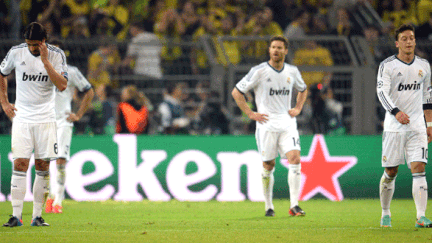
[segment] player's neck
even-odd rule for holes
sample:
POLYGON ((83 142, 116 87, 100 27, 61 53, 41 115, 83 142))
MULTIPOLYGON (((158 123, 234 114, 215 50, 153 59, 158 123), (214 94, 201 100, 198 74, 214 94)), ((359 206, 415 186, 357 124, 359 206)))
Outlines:
POLYGON ((407 53, 399 52, 397 56, 398 59, 406 63, 411 63, 413 61, 414 57, 414 53, 407 53))
POLYGON ((271 60, 268 61, 269 65, 271 65, 274 69, 279 70, 281 70, 282 69, 284 65, 284 61, 282 60, 278 62, 271 60))

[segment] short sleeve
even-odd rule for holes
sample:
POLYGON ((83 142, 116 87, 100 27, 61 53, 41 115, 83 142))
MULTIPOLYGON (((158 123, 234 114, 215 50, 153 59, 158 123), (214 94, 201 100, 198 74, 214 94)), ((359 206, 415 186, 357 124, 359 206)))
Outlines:
POLYGON ((6 76, 10 74, 11 72, 15 67, 15 53, 16 53, 12 48, 7 54, 3 60, 0 65, 0 71, 3 76, 6 76))
POLYGON ((304 81, 298 68, 296 68, 295 73, 295 78, 294 87, 297 91, 302 92, 306 90, 307 88, 307 86, 304 81))
POLYGON ((89 82, 80 71, 79 69, 75 67, 71 67, 69 71, 70 79, 70 81, 74 83, 75 87, 81 92, 87 91, 87 90, 91 89, 91 85, 89 82))
POLYGON ((255 67, 251 69, 248 74, 244 77, 236 84, 236 88, 242 93, 246 93, 250 90, 254 88, 258 85, 260 78, 260 73, 255 67))

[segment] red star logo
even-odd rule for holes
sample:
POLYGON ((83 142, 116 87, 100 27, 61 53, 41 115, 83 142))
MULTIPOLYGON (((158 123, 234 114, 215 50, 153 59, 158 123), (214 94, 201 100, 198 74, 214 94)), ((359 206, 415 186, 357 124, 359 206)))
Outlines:
MULTIPOLYGON (((348 157, 330 156, 323 135, 315 135, 313 139, 312 144, 307 157, 301 157, 301 165, 302 181, 300 189, 300 200, 306 201, 319 193, 323 194, 324 196, 333 201, 338 201, 343 200, 343 196, 338 178, 357 163, 357 158, 352 156, 348 157)), ((283 163, 287 168, 288 164, 286 161, 283 163)))

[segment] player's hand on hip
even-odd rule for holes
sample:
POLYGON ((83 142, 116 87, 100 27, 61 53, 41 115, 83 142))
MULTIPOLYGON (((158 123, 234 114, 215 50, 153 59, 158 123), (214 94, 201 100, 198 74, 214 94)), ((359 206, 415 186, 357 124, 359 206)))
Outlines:
POLYGON ((268 121, 268 116, 267 114, 263 114, 255 112, 252 112, 248 117, 252 120, 253 120, 257 121, 262 124, 268 121))
POLYGON ((409 124, 410 120, 409 121, 409 116, 403 112, 401 111, 399 111, 396 115, 395 117, 400 123, 406 125, 404 124, 409 124))
POLYGON ((432 127, 428 127, 427 130, 428 143, 430 143, 432 140, 432 127))
POLYGON ((47 61, 48 59, 48 50, 44 39, 39 46, 39 49, 42 62, 43 61, 47 61))
POLYGON ((74 113, 72 113, 68 116, 67 121, 71 122, 75 122, 80 120, 80 117, 74 113))
POLYGON ((301 110, 297 108, 293 108, 288 111, 288 112, 291 117, 295 117, 300 114, 301 110))
POLYGON ((10 103, 5 103, 7 104, 2 104, 2 108, 3 110, 10 120, 13 120, 11 119, 16 116, 15 111, 17 111, 17 110, 14 105, 10 103))

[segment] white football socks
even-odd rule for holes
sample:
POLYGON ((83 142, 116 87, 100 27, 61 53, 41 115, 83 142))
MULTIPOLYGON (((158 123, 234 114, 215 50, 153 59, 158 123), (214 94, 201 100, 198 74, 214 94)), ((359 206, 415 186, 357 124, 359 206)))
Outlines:
POLYGON ((413 179, 412 192, 417 211, 417 218, 418 220, 421 216, 425 216, 426 206, 427 208, 428 192, 427 182, 426 179, 425 172, 420 172, 422 173, 412 173, 413 179))
POLYGON ((34 197, 33 204, 33 219, 37 217, 41 217, 43 205, 45 201, 49 191, 49 171, 42 171, 36 170, 36 174, 34 183, 33 188, 33 193, 34 197))
POLYGON ((394 177, 390 177, 384 170, 384 173, 380 181, 380 187, 379 185, 380 193, 380 199, 382 210, 382 216, 387 215, 391 217, 390 206, 391 202, 395 189, 395 182, 396 176, 394 177))
POLYGON ((65 185, 65 180, 66 176, 65 169, 65 165, 63 164, 57 164, 57 190, 54 197, 55 198, 53 204, 53 205, 57 205, 62 206, 62 200, 64 199, 65 185))
POLYGON ((265 208, 266 212, 268 209, 274 209, 274 207, 272 203, 273 190, 274 182, 274 174, 273 176, 274 169, 270 171, 269 171, 264 168, 263 167, 262 178, 263 187, 265 203, 265 208))
POLYGON ((24 198, 26 193, 26 172, 18 171, 14 170, 12 175, 11 182, 11 202, 13 209, 13 216, 17 217, 18 219, 22 219, 22 215, 24 198))
POLYGON ((289 164, 288 167, 289 170, 288 175, 288 182, 290 194, 290 208, 292 208, 298 205, 299 196, 301 181, 301 164, 289 164))

